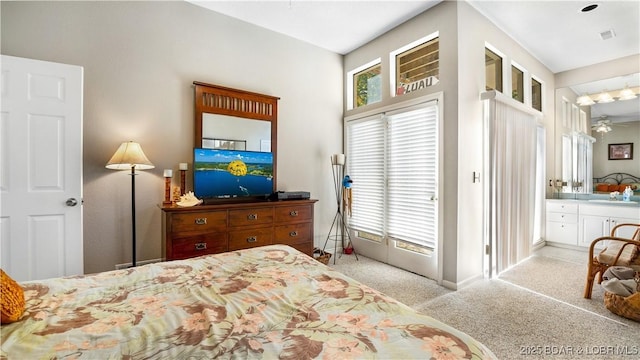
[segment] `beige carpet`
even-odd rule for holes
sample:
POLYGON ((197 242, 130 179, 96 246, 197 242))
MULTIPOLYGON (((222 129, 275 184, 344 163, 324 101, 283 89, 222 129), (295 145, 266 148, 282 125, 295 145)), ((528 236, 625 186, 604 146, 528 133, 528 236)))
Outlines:
POLYGON ((602 292, 599 286, 594 286, 593 300, 582 299, 585 266, 579 263, 581 258, 586 258, 580 252, 550 251, 545 249, 529 259, 505 273, 499 279, 478 281, 458 291, 451 291, 438 286, 434 281, 361 256, 359 262, 352 256, 342 256, 332 267, 430 316, 460 329, 487 345, 501 359, 640 359, 640 324, 612 314, 605 309, 602 300, 602 292))

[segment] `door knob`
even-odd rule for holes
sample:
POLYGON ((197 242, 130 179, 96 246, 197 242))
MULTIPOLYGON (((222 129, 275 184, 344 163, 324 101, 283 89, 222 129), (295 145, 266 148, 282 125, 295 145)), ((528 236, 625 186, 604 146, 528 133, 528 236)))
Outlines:
POLYGON ((66 205, 72 207, 77 205, 78 203, 78 201, 74 198, 70 198, 66 200, 66 205))

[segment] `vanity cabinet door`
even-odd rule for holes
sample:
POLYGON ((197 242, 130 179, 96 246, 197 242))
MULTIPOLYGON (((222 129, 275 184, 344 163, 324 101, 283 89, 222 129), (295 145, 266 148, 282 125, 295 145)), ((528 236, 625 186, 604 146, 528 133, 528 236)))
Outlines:
MULTIPOLYGON (((610 228, 613 229, 616 225, 621 224, 636 224, 640 223, 640 218, 636 218, 612 217, 610 220, 610 228)), ((621 227, 621 228, 616 235, 617 237, 630 238, 634 235, 634 228, 630 227, 621 227)))
MULTIPOLYGON (((626 207, 626 205, 619 205, 615 206, 603 205, 581 204, 579 210, 579 221, 580 229, 578 245, 588 247, 592 241, 599 237, 610 235, 611 231, 616 225, 624 223, 640 223, 640 208, 636 207, 626 207)), ((624 237, 631 238, 632 232, 628 230, 624 230, 617 234, 620 237, 624 237)))
POLYGON ((609 217, 604 216, 590 215, 581 215, 579 219, 580 225, 581 234, 578 245, 587 247, 590 246, 591 242, 597 238, 609 235, 610 228, 609 224, 610 220, 609 217))

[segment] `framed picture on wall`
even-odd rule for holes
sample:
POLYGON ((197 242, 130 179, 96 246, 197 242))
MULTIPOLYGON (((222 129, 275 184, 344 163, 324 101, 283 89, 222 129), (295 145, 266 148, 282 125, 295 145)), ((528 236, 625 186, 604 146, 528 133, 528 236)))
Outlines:
POLYGON ((633 159, 633 143, 622 143, 618 144, 608 144, 609 153, 608 160, 629 160, 633 159))

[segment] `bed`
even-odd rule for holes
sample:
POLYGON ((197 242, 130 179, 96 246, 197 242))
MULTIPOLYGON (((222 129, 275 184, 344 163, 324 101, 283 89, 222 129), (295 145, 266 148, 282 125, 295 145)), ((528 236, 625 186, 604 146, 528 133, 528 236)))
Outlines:
POLYGON ((593 177, 594 193, 610 193, 616 191, 622 193, 628 185, 635 192, 640 192, 640 177, 635 176, 627 173, 613 173, 600 177, 593 177))
POLYGON ((2 325, 1 357, 11 359, 62 358, 99 359, 121 358, 140 359, 229 358, 250 359, 377 358, 381 359, 436 358, 496 358, 490 350, 466 334, 410 308, 346 276, 286 245, 271 245, 262 247, 183 260, 151 264, 140 267, 81 276, 22 282, 26 302, 25 311, 18 322, 2 325))

